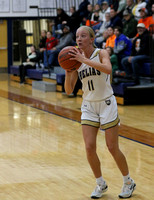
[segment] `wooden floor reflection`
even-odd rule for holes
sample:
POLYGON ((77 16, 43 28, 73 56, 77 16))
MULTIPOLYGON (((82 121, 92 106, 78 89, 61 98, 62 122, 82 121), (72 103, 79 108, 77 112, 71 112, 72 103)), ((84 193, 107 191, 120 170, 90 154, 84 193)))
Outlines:
MULTIPOLYGON (((90 195, 95 186, 95 181, 88 164, 86 158, 80 123, 80 113, 79 108, 81 103, 79 98, 75 99, 71 99, 55 94, 33 93, 28 86, 21 87, 15 84, 13 86, 6 81, 0 81, 2 85, 0 93, 0 168, 0 199, 5 200, 83 200, 90 200, 90 195), (56 113, 63 109, 64 116, 56 113), (70 112, 77 114, 69 115, 70 112), (39 100, 36 96, 40 96, 39 100), (58 97, 58 101, 54 100, 58 97), (73 100, 72 107, 70 105, 73 100), (53 102, 50 102, 52 98, 53 102)), ((131 200, 146 200, 153 199, 154 193, 153 189, 154 187, 153 177, 154 171, 154 153, 152 147, 145 145, 120 137, 120 145, 122 150, 126 156, 130 167, 130 173, 136 182, 137 188, 131 200)), ((100 131, 98 137, 98 153, 100 157, 102 165, 103 175, 109 185, 109 189, 102 199, 107 200, 116 200, 122 185, 122 178, 119 171, 116 166, 114 161, 109 153, 105 144, 104 133, 100 131)), ((129 119, 125 115, 130 116, 132 107, 129 107, 129 111, 124 110, 120 107, 120 113, 124 112, 121 118, 122 124, 121 132, 124 132, 125 137, 127 132, 132 132, 133 135, 140 130, 142 133, 140 137, 147 133, 153 136, 153 129, 146 130, 139 129, 137 120, 135 128, 130 126, 129 119)), ((151 126, 152 121, 146 122, 151 126)), ((147 115, 144 119, 148 119, 147 115)), ((134 120, 131 124, 135 124, 134 120)), ((143 127, 141 122, 140 127, 143 127)))

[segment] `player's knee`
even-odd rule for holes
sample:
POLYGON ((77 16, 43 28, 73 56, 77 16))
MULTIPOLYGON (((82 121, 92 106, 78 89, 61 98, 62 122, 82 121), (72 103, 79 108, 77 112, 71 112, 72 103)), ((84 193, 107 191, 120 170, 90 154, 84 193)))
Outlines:
POLYGON ((116 145, 112 144, 107 144, 108 149, 109 151, 112 155, 116 154, 118 149, 117 149, 116 145))
POLYGON ((86 145, 86 151, 88 156, 91 156, 96 153, 96 149, 95 145, 91 144, 87 144, 89 145, 86 145))

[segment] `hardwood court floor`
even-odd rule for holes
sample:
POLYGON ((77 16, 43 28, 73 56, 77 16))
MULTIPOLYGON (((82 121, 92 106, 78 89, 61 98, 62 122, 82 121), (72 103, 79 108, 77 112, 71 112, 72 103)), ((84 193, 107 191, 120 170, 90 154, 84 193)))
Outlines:
MULTIPOLYGON (((45 93, 31 90, 31 86, 24 86, 20 87, 18 83, 11 83, 4 78, 0 83, 1 87, 0 96, 0 164, 0 199, 5 200, 86 200, 90 200, 90 195, 95 186, 95 180, 92 174, 86 159, 81 129, 79 122, 59 116, 43 110, 43 108, 35 109, 33 103, 22 104, 23 96, 34 98, 50 104, 55 105, 54 109, 63 107, 65 112, 75 111, 79 111, 81 102, 81 98, 70 98, 63 96, 59 93, 45 93), (15 98, 11 94, 18 94, 15 98)), ((154 153, 152 147, 145 145, 120 137, 120 145, 122 150, 126 156, 129 164, 131 176, 135 179, 137 186, 136 191, 131 199, 136 200, 146 200, 153 199, 154 193, 153 189, 154 187, 153 177, 154 171, 154 153)), ((100 131, 98 137, 98 152, 102 164, 103 174, 109 186, 109 189, 102 199, 107 200, 115 200, 121 189, 122 183, 122 177, 106 147, 104 137, 104 133, 100 131)), ((133 131, 140 128, 141 131, 146 131, 146 125, 147 131, 153 135, 154 131, 153 124, 154 114, 152 110, 154 106, 136 106, 122 107, 118 107, 122 123, 129 128, 135 128, 133 131), (150 118, 145 112, 151 113, 150 118), (130 121, 132 115, 132 124, 130 121), (147 127, 148 123, 151 128, 147 127), (133 116, 133 109, 135 113, 133 116)))

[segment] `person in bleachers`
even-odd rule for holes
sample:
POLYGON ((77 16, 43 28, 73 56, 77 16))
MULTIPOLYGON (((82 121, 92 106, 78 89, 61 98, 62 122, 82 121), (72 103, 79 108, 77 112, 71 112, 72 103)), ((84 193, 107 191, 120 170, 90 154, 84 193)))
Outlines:
POLYGON ((88 14, 87 6, 91 3, 87 0, 82 0, 82 1, 79 5, 78 11, 81 18, 81 19, 86 18, 87 18, 89 13, 88 14))
POLYGON ((126 0, 119 0, 119 5, 117 10, 117 14, 121 19, 123 15, 123 13, 124 9, 125 11, 126 4, 126 0))
POLYGON ((133 7, 132 12, 132 13, 137 21, 141 18, 139 10, 142 8, 146 8, 147 2, 146 2, 143 0, 136 0, 136 5, 133 7))
POLYGON ((106 13, 110 13, 110 9, 108 1, 103 1, 101 7, 103 9, 101 9, 103 16, 103 22, 107 21, 106 20, 106 13))
POLYGON ((115 55, 112 47, 108 46, 106 49, 108 52, 110 56, 110 60, 112 65, 112 78, 114 76, 116 72, 119 68, 118 67, 118 59, 116 55, 115 55))
POLYGON ((119 0, 110 0, 110 3, 109 4, 111 9, 115 9, 113 10, 117 11, 119 4, 119 0))
POLYGON ((148 10, 146 8, 142 8, 139 10, 141 19, 138 21, 138 24, 141 23, 143 23, 145 26, 147 30, 152 22, 151 19, 151 17, 147 16, 148 14, 148 10))
POLYGON ((63 33, 60 39, 59 38, 59 43, 50 50, 48 52, 48 63, 45 63, 44 61, 44 67, 48 67, 48 64, 50 68, 52 68, 54 63, 58 64, 58 54, 60 51, 62 49, 67 46, 71 46, 74 45, 73 35, 74 34, 70 32, 70 27, 66 25, 64 25, 62 30, 63 32, 63 33))
POLYGON ((134 8, 135 4, 134 0, 126 0, 126 4, 125 9, 126 10, 130 13, 132 13, 132 9, 134 8))
MULTIPOLYGON (((102 39, 98 40, 95 39, 95 45, 99 48, 105 49, 106 45, 106 40, 108 39, 109 35, 108 34, 108 30, 106 30, 101 34, 103 35, 99 37, 102 39)), ((98 37, 98 39, 99 39, 99 38, 98 37)))
POLYGON ((122 28, 117 26, 115 27, 114 28, 114 33, 116 36, 114 48, 114 52, 117 56, 118 57, 119 69, 122 70, 123 70, 121 65, 121 61, 124 57, 129 56, 130 56, 131 52, 132 44, 131 40, 123 34, 122 33, 122 28))
POLYGON ((46 43, 47 35, 47 31, 46 30, 42 30, 41 33, 40 41, 39 46, 39 50, 40 54, 39 52, 40 58, 40 59, 43 63, 44 57, 44 52, 46 48, 46 43))
POLYGON ((79 14, 76 10, 74 6, 70 7, 70 14, 71 12, 70 18, 68 22, 69 28, 70 26, 70 31, 75 35, 77 29, 80 25, 81 20, 79 14))
POLYGON ((46 46, 47 32, 46 30, 42 30, 41 33, 40 41, 39 46, 40 53, 41 52, 43 52, 46 46))
POLYGON ((107 29, 109 37, 107 38, 106 43, 106 47, 110 46, 110 47, 114 48, 116 36, 114 33, 114 29, 112 27, 108 27, 107 29))
POLYGON ((102 14, 100 6, 97 4, 94 6, 94 10, 92 15, 91 18, 90 23, 90 27, 91 25, 94 31, 100 28, 103 22, 103 14, 102 14))
POLYGON ((70 18, 65 11, 61 8, 57 8, 57 16, 55 17, 54 22, 52 28, 53 35, 59 39, 61 36, 61 31, 62 27, 64 24, 68 24, 68 23, 70 19, 70 18))
POLYGON ((111 22, 110 26, 114 27, 117 26, 123 27, 122 20, 117 14, 117 12, 113 9, 110 10, 111 22))
POLYGON ((50 60, 48 59, 50 55, 51 51, 52 48, 57 45, 58 41, 52 34, 53 33, 49 31, 47 32, 46 47, 44 53, 44 67, 47 68, 48 68, 48 64, 50 63, 50 60))
POLYGON ((98 4, 101 6, 103 2, 105 2, 106 1, 109 5, 109 2, 112 0, 98 0, 97 3, 98 4))
POLYGON ((24 62, 19 66, 20 76, 20 84, 23 84, 25 82, 25 78, 27 70, 28 69, 34 69, 36 68, 36 64, 39 60, 39 56, 37 50, 36 52, 36 47, 33 45, 30 47, 31 51, 27 57, 27 58, 26 62, 24 62))
POLYGON ((91 19, 93 12, 94 8, 92 4, 88 4, 87 7, 88 13, 87 20, 91 20, 91 19))
POLYGON ((130 37, 130 39, 135 37, 137 32, 137 31, 136 27, 138 22, 137 21, 131 13, 130 11, 126 10, 124 10, 123 15, 123 20, 124 18, 123 25, 123 34, 127 36, 129 39, 130 37))
POLYGON ((137 36, 133 42, 132 48, 131 55, 122 59, 121 63, 125 71, 127 76, 125 77, 130 78, 134 77, 133 78, 136 84, 139 84, 139 75, 140 69, 143 63, 151 61, 150 60, 149 51, 149 33, 147 29, 146 29, 144 24, 142 23, 141 23, 137 25, 137 31, 139 35, 138 38, 137 36))
POLYGON ((104 41, 103 34, 106 29, 107 31, 108 26, 109 28, 110 22, 110 13, 106 13, 105 15, 106 19, 101 26, 100 29, 95 30, 96 33, 95 38, 95 42, 96 46, 100 46, 103 41, 104 41))

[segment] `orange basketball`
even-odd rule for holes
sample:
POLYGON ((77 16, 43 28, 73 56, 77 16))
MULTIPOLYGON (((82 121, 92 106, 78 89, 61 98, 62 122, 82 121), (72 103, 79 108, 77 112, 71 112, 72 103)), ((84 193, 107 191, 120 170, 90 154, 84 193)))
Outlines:
POLYGON ((73 47, 74 46, 68 46, 64 48, 59 52, 58 59, 58 61, 61 67, 66 70, 69 71, 71 71, 77 69, 81 66, 81 63, 78 61, 74 60, 70 60, 71 57, 73 57, 68 54, 71 49, 72 51, 73 47))

